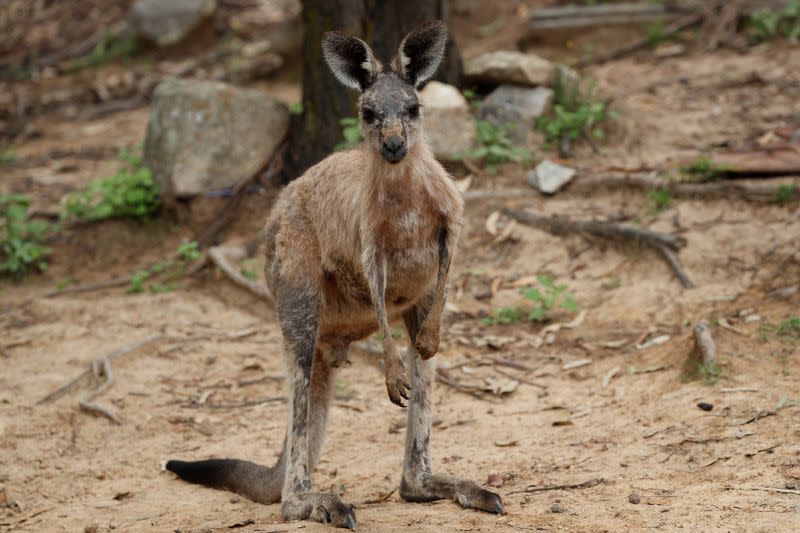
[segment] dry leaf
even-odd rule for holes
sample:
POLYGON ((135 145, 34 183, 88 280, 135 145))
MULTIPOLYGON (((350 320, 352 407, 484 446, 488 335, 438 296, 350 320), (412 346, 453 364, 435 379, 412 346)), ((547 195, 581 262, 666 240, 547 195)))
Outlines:
POLYGON ((512 447, 517 445, 518 444, 518 440, 506 440, 504 441, 496 441, 494 442, 495 446, 502 447, 512 447))
POLYGON ((493 211, 487 218, 485 222, 485 229, 490 235, 495 236, 498 234, 499 228, 498 226, 501 214, 499 211, 493 211))
POLYGON ((454 183, 457 189, 462 193, 466 192, 470 189, 473 178, 473 174, 469 174, 466 178, 459 180, 455 180, 454 183))

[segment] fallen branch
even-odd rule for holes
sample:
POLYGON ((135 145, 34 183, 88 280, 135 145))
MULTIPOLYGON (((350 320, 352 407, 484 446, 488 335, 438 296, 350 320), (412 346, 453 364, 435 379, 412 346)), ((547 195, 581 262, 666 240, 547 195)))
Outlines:
MULTIPOLYGON (((575 65, 578 68, 596 64, 602 64, 622 57, 647 47, 651 44, 651 40, 646 36, 632 41, 608 52, 579 60, 575 65)), ((669 38, 691 27, 700 23, 704 20, 705 14, 703 12, 690 14, 682 18, 665 28, 663 34, 664 38, 669 38)))
POLYGON ((727 486, 725 490, 740 490, 759 491, 763 491, 789 494, 800 495, 800 490, 796 490, 783 488, 761 487, 739 487, 727 486))
POLYGON ((699 183, 684 183, 669 181, 657 178, 652 172, 648 174, 606 175, 582 177, 569 187, 571 191, 589 192, 594 193, 599 189, 606 190, 610 188, 637 188, 645 190, 659 189, 667 191, 675 197, 692 197, 715 198, 724 197, 760 201, 781 202, 781 192, 793 188, 800 191, 800 179, 795 179, 791 181, 785 179, 777 180, 773 183, 761 183, 755 184, 723 182, 699 183))
POLYGON ((536 228, 544 230, 554 235, 561 235, 571 233, 587 234, 608 239, 621 239, 643 244, 650 247, 662 255, 679 280, 685 288, 692 288, 693 285, 683 270, 677 257, 673 252, 685 244, 685 240, 678 236, 659 233, 644 229, 616 224, 596 221, 574 221, 561 217, 554 216, 550 217, 538 215, 522 210, 503 208, 501 212, 517 221, 536 228))
POLYGON ((594 478, 584 482, 573 484, 551 485, 538 486, 532 485, 522 490, 509 492, 508 494, 529 493, 557 490, 562 490, 583 489, 595 487, 595 486, 606 483, 605 478, 594 478))
POLYGON ((256 281, 247 278, 235 267, 230 263, 229 258, 236 260, 240 260, 248 257, 248 252, 246 247, 213 247, 208 250, 208 257, 217 267, 235 283, 260 297, 274 303, 274 298, 267 286, 256 281))
POLYGON ((75 377, 38 402, 38 404, 44 404, 58 399, 86 378, 92 376, 103 381, 91 391, 82 396, 78 403, 82 410, 103 416, 116 423, 122 423, 121 419, 114 413, 105 407, 96 404, 91 401, 110 387, 114 380, 111 365, 111 360, 138 350, 147 345, 166 338, 164 334, 158 334, 146 338, 109 352, 94 360, 88 368, 75 377))

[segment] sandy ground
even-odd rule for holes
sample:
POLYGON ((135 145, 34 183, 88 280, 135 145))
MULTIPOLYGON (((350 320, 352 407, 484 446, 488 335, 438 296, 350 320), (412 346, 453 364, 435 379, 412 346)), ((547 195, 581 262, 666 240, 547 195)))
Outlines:
MULTIPOLYGON (((359 531, 800 531, 800 492, 779 492, 800 482, 800 341, 764 331, 799 312, 800 293, 783 290, 800 284, 800 204, 759 204, 742 199, 674 201, 670 208, 656 213, 643 192, 594 191, 591 195, 570 191, 546 199, 532 191, 523 198, 469 202, 464 240, 455 270, 439 365, 463 383, 518 383, 510 394, 475 396, 438 384, 432 446, 436 470, 479 481, 497 480, 508 513, 503 517, 463 510, 453 503, 406 504, 397 494, 403 449, 404 411, 388 402, 377 360, 354 352, 353 366, 338 373, 326 447, 313 479, 316 490, 333 491, 357 507, 359 531), (552 235, 518 225, 501 243, 486 232, 485 219, 500 206, 522 207, 549 214, 640 222, 657 231, 680 233, 688 242, 679 257, 698 288, 685 291, 658 256, 638 248, 552 235), (523 303, 518 288, 535 274, 547 274, 568 285, 586 315, 579 327, 559 331, 551 342, 537 347, 538 324, 487 326, 480 319, 493 308, 523 303), (723 371, 715 385, 687 379, 692 326, 702 319, 710 320, 723 371), (666 334, 668 342, 641 350, 634 345, 666 334), (584 488, 535 490, 584 483, 584 488), (517 368, 492 364, 499 359, 515 362, 517 368), (697 408, 698 401, 714 404, 710 412, 697 408)), ((239 457, 271 464, 279 451, 286 419, 279 336, 270 307, 212 272, 184 281, 180 290, 156 295, 130 295, 119 289, 44 298, 65 275, 84 284, 129 274, 168 253, 220 204, 210 200, 192 207, 188 221, 161 220, 145 224, 119 222, 74 229, 58 242, 51 271, 20 284, 0 284, 0 484, 0 529, 11 531, 328 531, 328 525, 282 522, 278 505, 262 506, 229 493, 181 483, 160 467, 167 458, 239 457), (121 426, 78 410, 85 384, 52 403, 36 403, 102 354, 159 333, 169 337, 114 362, 116 384, 98 399, 125 420, 121 426)), ((602 93, 619 95, 613 106, 621 114, 600 156, 581 146, 575 162, 581 170, 665 168, 708 147, 789 123, 800 114, 797 85, 798 48, 780 44, 758 47, 745 57, 726 52, 661 60, 625 59, 594 70, 602 93), (663 79, 656 90, 636 90, 663 79), (747 82, 754 70, 764 82, 747 82)), ((131 146, 143 141, 146 109, 87 123, 43 122, 44 136, 17 149, 22 158, 43 154, 54 147, 131 146)), ((34 195, 37 209, 52 208, 64 192, 116 167, 113 160, 66 159, 54 165, 11 168, 8 188, 34 195)), ((265 220, 271 194, 251 198, 227 239, 244 240, 265 220)), ((496 177, 476 178, 472 188, 524 186, 524 170, 508 166, 496 177)), ((563 312, 552 320, 567 323, 575 317, 563 312)))

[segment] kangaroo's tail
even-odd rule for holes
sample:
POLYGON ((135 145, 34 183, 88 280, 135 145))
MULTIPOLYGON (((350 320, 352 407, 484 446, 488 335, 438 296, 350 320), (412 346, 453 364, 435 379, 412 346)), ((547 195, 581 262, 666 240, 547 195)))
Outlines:
POLYGON ((275 467, 270 468, 247 461, 235 459, 209 459, 211 460, 191 461, 170 460, 166 464, 166 469, 174 473, 180 478, 186 481, 211 487, 227 489, 240 494, 260 503, 275 503, 280 502, 284 479, 283 461, 279 460, 275 467))

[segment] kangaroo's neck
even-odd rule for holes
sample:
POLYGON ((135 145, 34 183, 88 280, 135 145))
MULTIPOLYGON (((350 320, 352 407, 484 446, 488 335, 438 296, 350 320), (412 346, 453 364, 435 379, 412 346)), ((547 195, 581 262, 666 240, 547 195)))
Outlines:
POLYGON ((406 193, 424 183, 426 177, 429 173, 430 164, 436 163, 431 149, 426 142, 421 141, 414 144, 409 150, 406 156, 399 162, 394 164, 390 163, 374 150, 367 148, 366 162, 363 177, 365 182, 362 190, 372 197, 380 200, 398 193, 406 193))

